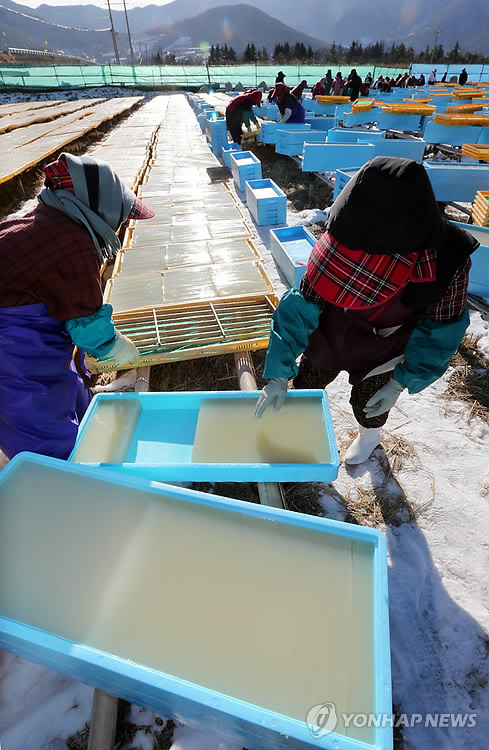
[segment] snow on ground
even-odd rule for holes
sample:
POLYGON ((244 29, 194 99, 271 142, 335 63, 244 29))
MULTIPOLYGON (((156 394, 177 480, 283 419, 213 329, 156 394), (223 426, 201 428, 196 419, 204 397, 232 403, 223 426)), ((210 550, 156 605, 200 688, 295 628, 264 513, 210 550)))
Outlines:
MULTIPOLYGON (((424 721, 401 729, 408 750, 482 750, 488 746, 487 648, 489 623, 487 593, 489 474, 487 464, 489 425, 470 414, 466 403, 443 399, 452 370, 448 371, 441 379, 418 395, 402 394, 385 427, 383 444, 363 466, 351 467, 341 464, 337 481, 322 487, 320 501, 325 516, 342 520, 359 520, 362 497, 371 493, 385 519, 380 525, 388 540, 389 584, 393 694, 397 714, 475 714, 475 727, 424 727, 424 721), (394 467, 395 441, 402 439, 406 454, 403 465, 394 467)), ((66 739, 89 722, 93 689, 0 651, 0 739, 3 750, 59 750, 66 747, 66 739)), ((340 455, 352 439, 354 421, 348 401, 349 389, 346 376, 341 376, 327 388, 340 455)), ((214 738, 177 724, 171 750, 240 750, 214 738)), ((150 711, 131 706, 130 721, 142 727, 133 740, 121 750, 137 747, 152 750, 152 736, 161 730, 162 719, 150 711)), ((268 251, 269 227, 257 227, 257 245, 279 296, 285 288, 283 279, 268 251)), ((478 349, 489 357, 489 326, 488 317, 472 311, 468 334, 478 338, 478 349)), ((289 223, 309 223, 326 220, 322 211, 305 211, 298 214, 289 213, 289 223)))

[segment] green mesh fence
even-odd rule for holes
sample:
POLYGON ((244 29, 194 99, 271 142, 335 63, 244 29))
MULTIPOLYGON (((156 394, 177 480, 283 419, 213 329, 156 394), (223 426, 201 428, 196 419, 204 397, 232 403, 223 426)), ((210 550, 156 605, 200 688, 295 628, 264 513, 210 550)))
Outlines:
MULTIPOLYGON (((286 75, 286 82, 292 85, 305 78, 311 86, 331 68, 334 74, 340 69, 345 77, 350 71, 352 66, 344 66, 340 68, 331 63, 322 66, 310 65, 279 66, 272 65, 202 66, 120 66, 110 65, 25 67, 8 65, 0 66, 0 90, 18 89, 23 90, 70 89, 105 86, 114 86, 152 88, 166 87, 197 88, 203 85, 217 85, 222 88, 228 81, 234 86, 239 82, 246 88, 253 87, 264 81, 269 85, 273 85, 277 71, 281 69, 286 75)), ((404 67, 392 67, 356 66, 356 71, 363 78, 369 70, 375 76, 380 74, 394 76, 406 71, 404 67)))

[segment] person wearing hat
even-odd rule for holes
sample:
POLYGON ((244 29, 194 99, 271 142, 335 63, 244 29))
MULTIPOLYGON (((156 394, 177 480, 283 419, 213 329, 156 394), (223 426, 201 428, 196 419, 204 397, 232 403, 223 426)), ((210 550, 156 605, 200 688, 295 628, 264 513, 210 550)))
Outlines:
POLYGON ((299 101, 302 99, 302 96, 305 89, 308 88, 307 80, 304 79, 292 89, 290 93, 299 101))
POLYGON ((470 255, 479 245, 471 235, 449 221, 440 213, 429 179, 423 166, 411 160, 391 157, 376 157, 362 167, 344 188, 330 210, 326 231, 312 249, 300 289, 291 289, 282 298, 273 316, 264 374, 269 381, 260 394, 255 411, 257 419, 272 405, 278 411, 286 398, 289 379, 293 379, 295 388, 324 388, 343 370, 348 371, 351 388, 350 400, 360 431, 344 457, 347 464, 357 464, 367 460, 381 440, 381 428, 402 391, 418 393, 437 380, 446 370, 450 358, 459 346, 469 322, 466 306, 470 255), (383 221, 371 221, 379 205, 383 208, 383 221), (303 354, 298 367, 295 359, 303 354))
POLYGON ((286 86, 284 82, 285 74, 281 71, 279 71, 276 77, 274 87, 270 89, 269 93, 267 98, 269 102, 273 102, 275 95, 275 88, 278 83, 283 85, 287 91, 290 91, 289 87, 286 86))
POLYGON ((74 346, 96 358, 112 359, 120 366, 138 359, 138 350, 131 340, 116 331, 112 318, 112 306, 103 302, 100 274, 102 263, 115 257, 121 246, 116 232, 126 219, 148 219, 155 214, 126 186, 108 163, 91 158, 64 153, 56 161, 44 167, 45 181, 36 206, 22 216, 0 222, 0 254, 2 269, 0 281, 0 345, 3 353, 0 362, 0 448, 10 458, 24 450, 64 459, 68 457, 74 445, 79 424, 92 395, 73 362, 74 346))
POLYGON ((280 114, 280 122, 299 123, 305 123, 306 110, 301 103, 283 83, 277 83, 275 88, 273 101, 277 103, 280 114))
POLYGON ((468 78, 468 74, 466 70, 466 68, 463 68, 459 76, 458 81, 459 85, 465 85, 467 82, 468 78))
POLYGON ((429 76, 428 81, 428 85, 433 85, 435 84, 437 79, 436 77, 437 69, 433 69, 429 76))
POLYGON ((241 145, 243 123, 248 128, 251 122, 258 123, 257 119, 253 112, 253 106, 261 106, 262 93, 258 88, 233 98, 227 106, 225 111, 227 128, 230 133, 232 140, 239 145, 241 145))

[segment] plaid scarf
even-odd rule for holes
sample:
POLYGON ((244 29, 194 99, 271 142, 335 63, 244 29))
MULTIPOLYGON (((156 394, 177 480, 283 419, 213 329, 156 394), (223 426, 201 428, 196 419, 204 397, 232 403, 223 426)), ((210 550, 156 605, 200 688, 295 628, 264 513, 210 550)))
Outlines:
POLYGON ((322 299, 339 307, 360 310, 383 304, 393 297, 409 282, 428 282, 436 279, 436 253, 432 250, 402 254, 394 253, 390 255, 367 253, 350 249, 338 243, 327 230, 315 245, 309 257, 306 274, 307 280, 322 299))

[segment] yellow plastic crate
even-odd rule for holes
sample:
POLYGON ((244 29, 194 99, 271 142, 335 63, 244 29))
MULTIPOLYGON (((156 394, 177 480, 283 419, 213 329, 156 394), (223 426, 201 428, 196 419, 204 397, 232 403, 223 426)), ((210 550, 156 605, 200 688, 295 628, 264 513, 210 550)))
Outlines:
POLYGON ((484 109, 484 103, 479 103, 477 104, 467 104, 453 105, 447 106, 447 114, 458 113, 468 113, 468 114, 484 109))
POLYGON ((436 113, 433 117, 434 122, 447 125, 457 126, 489 126, 489 116, 485 115, 467 114, 436 113))
POLYGON ((345 103, 350 102, 350 98, 347 96, 325 95, 323 96, 317 96, 316 101, 321 104, 341 104, 345 103))
POLYGON ((373 105, 373 99, 363 99, 361 100, 357 100, 353 103, 352 108, 352 112, 357 113, 363 112, 367 112, 371 110, 373 105))
POLYGON ((489 191, 477 191, 473 206, 473 209, 476 209, 481 216, 482 216, 486 223, 489 219, 489 191))
POLYGON ((463 144, 462 149, 462 154, 469 157, 479 161, 485 161, 489 162, 489 145, 475 144, 463 144))
POLYGON ((435 111, 435 106, 424 104, 412 104, 404 103, 406 104, 399 103, 401 104, 387 104, 382 107, 383 111, 391 113, 404 114, 431 115, 435 111))

